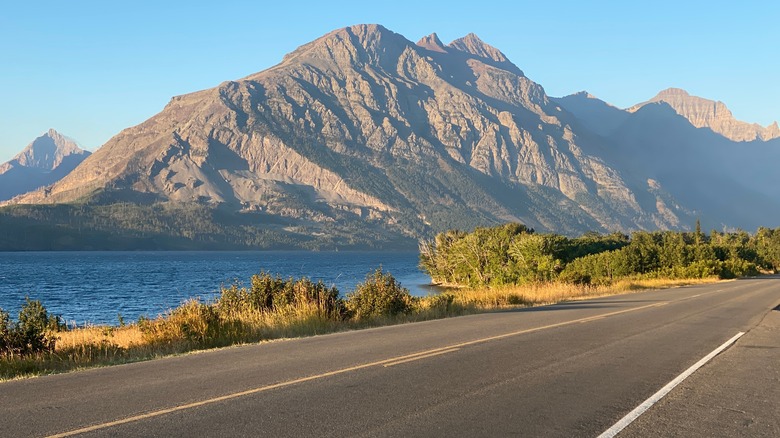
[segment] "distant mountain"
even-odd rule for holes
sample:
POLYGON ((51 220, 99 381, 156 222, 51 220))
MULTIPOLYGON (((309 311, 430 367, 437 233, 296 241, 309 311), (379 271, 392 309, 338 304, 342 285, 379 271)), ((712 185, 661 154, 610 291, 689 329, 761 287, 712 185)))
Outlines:
POLYGON ((559 103, 580 120, 583 127, 589 129, 602 136, 609 136, 630 117, 629 113, 601 100, 585 91, 559 98, 550 98, 555 102, 559 103))
POLYGON ((780 142, 760 142, 737 143, 709 130, 698 129, 665 102, 643 105, 625 121, 609 138, 610 143, 619 145, 614 154, 623 172, 647 178, 648 185, 654 185, 673 199, 674 203, 699 218, 707 229, 739 228, 754 230, 760 226, 780 226, 780 193, 776 190, 780 177, 773 168, 780 158, 780 142))
POLYGON ((74 140, 64 136, 53 129, 50 130, 34 140, 10 161, 0 165, 0 201, 8 200, 15 196, 53 184, 65 176, 86 158, 91 153, 81 149, 74 140))
POLYGON ((679 114, 686 118, 696 127, 706 127, 734 141, 747 141, 760 140, 767 141, 780 137, 780 128, 776 122, 766 127, 737 120, 733 116, 731 112, 724 103, 690 95, 684 90, 676 88, 670 88, 663 91, 648 101, 636 105, 628 109, 629 112, 634 112, 648 103, 663 102, 667 103, 679 114))
MULTIPOLYGON (((138 234, 178 232, 177 239, 197 239, 200 233, 211 233, 226 246, 242 235, 253 235, 241 245, 266 248, 270 242, 317 249, 415 244, 416 240, 450 228, 464 229, 518 220, 537 230, 573 234, 589 231, 690 228, 698 218, 712 227, 745 227, 780 220, 774 213, 780 201, 763 188, 778 178, 760 165, 751 167, 757 174, 751 177, 727 167, 742 160, 730 160, 722 154, 745 154, 745 149, 710 131, 697 129, 666 104, 648 104, 632 113, 614 107, 586 93, 552 99, 500 51, 471 34, 444 45, 435 33, 415 43, 379 25, 357 25, 332 32, 287 54, 279 65, 242 79, 172 99, 162 111, 140 125, 123 130, 59 182, 14 200, 14 204, 80 203, 79 217, 90 216, 89 208, 101 208, 99 215, 117 217, 116 227, 133 227, 138 234), (144 226, 122 222, 120 213, 130 204, 150 209, 133 213, 144 226), (729 212, 727 205, 745 206, 752 201, 765 203, 760 209, 729 212), (719 144, 710 152, 705 145, 719 144)), ((770 143, 754 142, 759 153, 774 154, 770 143)))

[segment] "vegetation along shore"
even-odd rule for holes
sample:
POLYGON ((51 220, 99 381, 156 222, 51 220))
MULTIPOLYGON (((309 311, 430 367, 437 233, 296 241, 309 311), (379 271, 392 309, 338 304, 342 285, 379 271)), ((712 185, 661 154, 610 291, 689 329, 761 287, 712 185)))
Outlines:
POLYGON ((519 224, 508 224, 490 228, 477 228, 472 232, 448 231, 420 244, 420 265, 437 282, 448 285, 443 292, 425 297, 413 297, 392 275, 379 269, 367 275, 365 281, 347 294, 305 278, 285 279, 263 272, 253 276, 248 287, 233 285, 222 289, 219 297, 209 302, 191 300, 155 319, 143 318, 127 325, 67 328, 57 316, 49 314, 41 302, 28 299, 15 319, 0 308, 0 380, 143 360, 211 348, 439 318, 519 306, 532 306, 644 289, 668 287, 775 272, 780 268, 780 229, 761 228, 753 235, 742 231, 702 233, 698 226, 694 232, 637 232, 630 235, 589 233, 576 238, 538 233, 519 224))

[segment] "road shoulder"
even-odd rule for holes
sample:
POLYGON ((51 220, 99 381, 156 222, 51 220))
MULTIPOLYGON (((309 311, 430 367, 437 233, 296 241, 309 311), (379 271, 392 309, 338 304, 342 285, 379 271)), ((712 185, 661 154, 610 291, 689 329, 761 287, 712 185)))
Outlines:
POLYGON ((780 398, 780 305, 767 314, 760 323, 740 339, 737 343, 714 359, 683 382, 663 399, 620 433, 618 437, 693 437, 702 436, 757 437, 780 437, 780 414, 777 403, 780 398))

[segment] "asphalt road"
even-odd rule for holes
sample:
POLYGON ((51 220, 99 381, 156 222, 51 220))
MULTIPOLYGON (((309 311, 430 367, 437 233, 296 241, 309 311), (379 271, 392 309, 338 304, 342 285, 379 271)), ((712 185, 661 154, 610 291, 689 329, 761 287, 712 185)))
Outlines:
MULTIPOLYGON (((757 328, 780 302, 780 278, 762 278, 617 296, 516 311, 508 311, 225 349, 141 363, 10 382, 0 384, 0 436, 46 436, 80 431, 78 436, 426 436, 598 436, 664 385, 738 332, 757 328)), ((759 364, 745 382, 776 367, 779 350, 746 349, 745 359, 759 364)), ((708 397, 722 397, 715 382, 700 378, 711 388, 708 397)), ((691 377, 716 366, 731 348, 691 377)), ((757 409, 755 418, 774 414, 775 404, 770 403, 768 412, 757 409)), ((659 424, 664 423, 664 411, 652 409, 645 415, 660 415, 659 424)), ((656 430, 650 422, 634 434, 656 430)))

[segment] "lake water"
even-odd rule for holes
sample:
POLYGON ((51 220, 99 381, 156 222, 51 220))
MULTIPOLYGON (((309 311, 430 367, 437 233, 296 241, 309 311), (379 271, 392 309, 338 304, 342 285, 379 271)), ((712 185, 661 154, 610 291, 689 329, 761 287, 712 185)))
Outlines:
POLYGON ((335 286, 344 295, 365 279, 366 275, 381 266, 416 296, 429 294, 430 277, 418 270, 418 253, 370 252, 304 252, 300 251, 246 252, 218 252, 184 251, 177 252, 0 252, 0 306, 15 319, 26 296, 40 300, 50 313, 62 316, 68 324, 118 324, 118 313, 128 322, 137 320, 139 316, 154 317, 192 297, 207 300, 216 297, 221 287, 238 282, 247 286, 252 275, 264 271, 284 278, 305 276, 315 281, 322 280, 327 286, 335 286))

